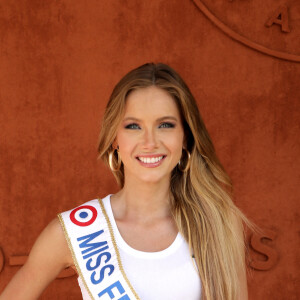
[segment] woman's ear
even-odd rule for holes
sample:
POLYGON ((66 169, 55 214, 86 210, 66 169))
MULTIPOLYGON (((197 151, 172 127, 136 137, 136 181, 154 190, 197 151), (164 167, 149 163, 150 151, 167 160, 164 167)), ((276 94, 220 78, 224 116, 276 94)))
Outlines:
POLYGON ((186 134, 184 134, 183 143, 183 148, 186 149, 187 149, 187 143, 186 134))
POLYGON ((118 147, 118 143, 116 137, 112 144, 113 149, 117 149, 118 147))

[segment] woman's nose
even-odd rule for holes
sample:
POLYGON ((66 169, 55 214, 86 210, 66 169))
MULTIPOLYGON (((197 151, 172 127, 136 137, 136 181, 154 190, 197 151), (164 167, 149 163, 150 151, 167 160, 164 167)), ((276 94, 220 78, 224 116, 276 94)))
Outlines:
POLYGON ((157 137, 154 131, 152 130, 145 130, 143 137, 143 148, 148 149, 152 149, 156 147, 157 147, 157 137))

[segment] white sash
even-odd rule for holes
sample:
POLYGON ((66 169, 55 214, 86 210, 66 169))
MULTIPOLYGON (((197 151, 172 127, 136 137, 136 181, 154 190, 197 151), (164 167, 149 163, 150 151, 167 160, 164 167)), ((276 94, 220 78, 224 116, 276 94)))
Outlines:
POLYGON ((108 300, 112 299, 119 300, 138 300, 140 299, 130 283, 124 271, 121 261, 120 256, 113 233, 112 227, 102 202, 102 200, 92 200, 72 210, 59 214, 58 216, 65 234, 77 271, 82 280, 87 291, 92 299, 108 300))

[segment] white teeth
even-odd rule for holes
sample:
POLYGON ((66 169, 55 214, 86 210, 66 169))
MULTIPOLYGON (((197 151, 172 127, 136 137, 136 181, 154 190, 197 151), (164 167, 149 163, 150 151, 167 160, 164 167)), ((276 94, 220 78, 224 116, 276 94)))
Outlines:
POLYGON ((162 156, 158 157, 155 158, 153 156, 152 158, 146 157, 148 158, 144 157, 138 157, 138 159, 144 163, 155 163, 159 161, 164 157, 162 156))

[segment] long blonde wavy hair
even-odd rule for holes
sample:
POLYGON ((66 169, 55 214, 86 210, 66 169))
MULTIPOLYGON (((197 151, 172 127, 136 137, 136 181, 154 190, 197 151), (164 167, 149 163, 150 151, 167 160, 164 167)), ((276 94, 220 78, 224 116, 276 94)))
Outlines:
MULTIPOLYGON (((229 177, 225 171, 216 155, 215 150, 207 130, 201 117, 195 100, 188 87, 179 75, 171 68, 164 64, 158 64, 148 63, 133 70, 123 77, 113 90, 104 114, 98 148, 99 156, 107 165, 109 153, 113 150, 112 144, 116 136, 117 130, 124 112, 126 98, 131 91, 148 87, 153 85, 166 91, 174 98, 179 109, 184 129, 187 149, 190 153, 190 167, 187 172, 181 172, 177 166, 172 171, 170 184, 172 213, 179 230, 189 244, 190 250, 196 262, 202 286, 202 299, 213 300, 237 300, 239 295, 238 276, 238 269, 245 268, 244 251, 244 236, 239 233, 243 220, 247 225, 250 223, 244 215, 234 204, 231 198, 232 185, 229 177), (238 227, 236 220, 241 224, 238 227)), ((124 167, 121 163, 121 168, 113 173, 120 187, 124 187, 124 167)), ((184 155, 181 160, 183 164, 187 163, 188 156, 184 155)), ((113 155, 113 164, 117 164, 117 157, 113 155)))

